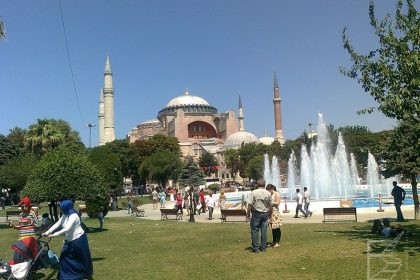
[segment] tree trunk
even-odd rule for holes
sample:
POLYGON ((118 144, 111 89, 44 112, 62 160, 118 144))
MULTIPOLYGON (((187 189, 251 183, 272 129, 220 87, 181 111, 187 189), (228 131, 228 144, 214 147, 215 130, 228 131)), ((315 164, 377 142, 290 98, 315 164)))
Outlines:
POLYGON ((411 181, 412 191, 414 206, 414 219, 416 220, 420 220, 420 216, 419 201, 418 195, 417 188, 416 174, 411 174, 411 181))

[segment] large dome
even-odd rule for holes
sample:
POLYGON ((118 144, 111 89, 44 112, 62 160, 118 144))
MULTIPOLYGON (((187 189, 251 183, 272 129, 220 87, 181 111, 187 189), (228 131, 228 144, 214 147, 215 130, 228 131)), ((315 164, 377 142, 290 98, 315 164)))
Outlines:
POLYGON ((254 135, 253 134, 246 131, 239 131, 237 132, 232 134, 225 140, 224 147, 226 149, 239 149, 243 142, 244 144, 251 143, 258 143, 260 142, 258 138, 254 135))
POLYGON ((177 110, 182 109, 185 114, 191 114, 212 115, 217 114, 217 109, 209 104, 206 100, 198 96, 190 95, 188 91, 185 91, 184 95, 173 98, 163 109, 159 111, 157 116, 158 120, 162 121, 165 116, 174 116, 177 110))
POLYGON ((273 143, 275 139, 272 137, 266 136, 262 136, 264 137, 259 138, 259 141, 265 145, 271 145, 273 143))
POLYGON ((189 105, 205 105, 209 106, 209 103, 204 99, 198 96, 196 96, 190 95, 188 91, 185 91, 184 95, 179 96, 174 98, 167 103, 166 107, 180 106, 189 105))

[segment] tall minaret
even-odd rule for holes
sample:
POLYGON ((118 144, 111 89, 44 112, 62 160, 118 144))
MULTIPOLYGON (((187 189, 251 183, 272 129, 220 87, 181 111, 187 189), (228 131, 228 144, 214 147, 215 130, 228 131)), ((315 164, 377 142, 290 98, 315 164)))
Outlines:
POLYGON ((99 112, 98 116, 99 120, 98 122, 99 130, 99 145, 103 145, 105 144, 104 141, 104 95, 102 87, 101 90, 99 100, 99 112))
POLYGON ((273 100, 274 106, 275 126, 275 140, 279 141, 279 143, 283 145, 285 142, 282 129, 281 112, 281 100, 279 92, 279 88, 277 79, 276 72, 274 72, 274 96, 273 100))
POLYGON ((104 102, 104 139, 104 144, 115 140, 114 121, 114 94, 113 85, 112 74, 109 56, 107 56, 106 61, 104 76, 104 84, 103 88, 104 102))
POLYGON ((238 115, 239 121, 239 131, 244 131, 244 120, 243 109, 240 94, 239 97, 239 117, 238 115))

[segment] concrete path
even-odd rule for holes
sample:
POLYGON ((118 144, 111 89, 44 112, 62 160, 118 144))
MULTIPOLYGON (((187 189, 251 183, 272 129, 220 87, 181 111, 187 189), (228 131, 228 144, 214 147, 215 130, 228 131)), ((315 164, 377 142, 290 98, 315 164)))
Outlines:
MULTIPOLYGON (((359 223, 373 220, 375 219, 384 218, 396 219, 396 214, 395 207, 391 206, 383 207, 384 212, 377 212, 377 208, 357 208, 357 215, 359 223)), ((288 213, 282 213, 283 223, 287 224, 308 223, 323 223, 323 215, 322 208, 316 207, 318 208, 311 209, 313 213, 312 217, 304 218, 302 214, 300 214, 301 218, 294 218, 295 213, 294 209, 288 213)), ((159 209, 153 209, 153 204, 147 204, 140 207, 138 207, 145 210, 145 216, 137 219, 160 220, 161 218, 159 209)), ((208 220, 208 212, 195 215, 195 222, 206 223, 220 223, 220 210, 215 208, 213 215, 213 220, 208 220)), ((402 209, 405 219, 414 219, 414 208, 413 204, 408 206, 402 206, 402 209)), ((106 217, 130 217, 126 210, 120 210, 116 211, 110 211, 106 217)), ((243 221, 244 217, 229 217, 228 220, 239 221, 243 221)), ((186 213, 188 212, 184 208, 184 214, 182 222, 188 222, 189 218, 186 213)), ((165 206, 168 208, 174 208, 174 202, 167 202, 165 206)), ((168 217, 174 221, 175 221, 174 216, 168 217)))

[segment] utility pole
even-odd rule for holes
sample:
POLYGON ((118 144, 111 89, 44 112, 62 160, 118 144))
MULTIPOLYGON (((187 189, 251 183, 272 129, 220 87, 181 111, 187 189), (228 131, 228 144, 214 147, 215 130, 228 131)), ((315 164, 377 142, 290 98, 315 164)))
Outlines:
POLYGON ((94 127, 97 125, 89 123, 85 125, 87 126, 86 127, 90 128, 89 129, 89 149, 91 146, 91 131, 92 127, 94 127))

